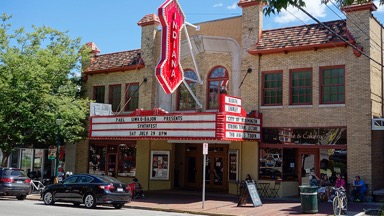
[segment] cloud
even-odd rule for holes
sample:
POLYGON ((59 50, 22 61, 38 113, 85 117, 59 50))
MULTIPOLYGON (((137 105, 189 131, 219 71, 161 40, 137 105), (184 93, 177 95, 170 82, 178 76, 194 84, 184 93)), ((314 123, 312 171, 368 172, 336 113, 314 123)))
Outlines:
POLYGON ((226 7, 228 8, 226 9, 234 10, 232 9, 237 9, 237 2, 235 2, 231 5, 226 7))
POLYGON ((222 3, 218 3, 218 4, 213 5, 213 7, 222 7, 224 5, 222 3))
MULTIPOLYGON (((280 23, 281 24, 285 24, 287 23, 300 21, 305 22, 311 20, 311 18, 298 9, 291 6, 290 6, 286 9, 288 10, 283 10, 279 13, 277 17, 274 18, 274 22, 280 23)), ((317 18, 325 17, 326 15, 326 5, 322 4, 321 5, 321 1, 305 0, 306 4, 306 8, 302 8, 305 10, 313 16, 317 18)))
POLYGON ((380 5, 380 1, 379 0, 375 0, 374 2, 375 4, 378 8, 376 12, 380 12, 380 13, 384 12, 384 5, 380 5))

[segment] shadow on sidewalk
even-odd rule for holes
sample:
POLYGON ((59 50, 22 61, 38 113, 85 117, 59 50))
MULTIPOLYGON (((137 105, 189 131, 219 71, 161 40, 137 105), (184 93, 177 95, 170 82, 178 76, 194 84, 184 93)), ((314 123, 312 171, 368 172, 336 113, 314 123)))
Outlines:
MULTIPOLYGON (((145 193, 146 198, 133 200, 131 203, 127 204, 127 207, 141 208, 163 210, 167 211, 186 212, 197 213, 209 215, 292 215, 306 215, 302 212, 301 205, 300 197, 288 198, 270 198, 262 199, 263 206, 257 207, 253 207, 252 203, 249 199, 246 206, 236 207, 240 197, 238 196, 220 192, 207 191, 205 196, 204 209, 202 207, 202 192, 197 190, 161 190, 159 191, 149 191, 145 193)), ((376 209, 381 207, 382 203, 348 203, 348 215, 363 215, 364 209, 376 209)), ((318 202, 318 213, 315 215, 333 215, 332 208, 332 203, 324 202, 318 202)))

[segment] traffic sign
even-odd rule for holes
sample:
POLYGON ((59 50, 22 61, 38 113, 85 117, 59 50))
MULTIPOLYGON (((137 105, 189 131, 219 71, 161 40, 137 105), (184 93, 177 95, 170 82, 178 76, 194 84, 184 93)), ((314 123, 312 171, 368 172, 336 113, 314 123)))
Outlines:
POLYGON ((208 143, 203 143, 203 154, 206 155, 208 154, 208 143))

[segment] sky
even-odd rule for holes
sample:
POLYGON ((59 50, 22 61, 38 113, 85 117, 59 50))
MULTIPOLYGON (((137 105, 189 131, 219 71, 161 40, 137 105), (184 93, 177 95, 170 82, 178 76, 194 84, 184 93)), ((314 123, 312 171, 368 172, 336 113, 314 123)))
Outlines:
MULTIPOLYGON (((102 54, 137 49, 141 47, 141 27, 136 24, 147 14, 157 14, 157 9, 165 0, 89 0, 0 0, 0 14, 12 15, 10 22, 13 29, 25 27, 28 32, 32 31, 32 25, 39 26, 47 26, 62 31, 67 31, 71 38, 81 37, 82 43, 93 42, 98 46, 102 54)), ((197 24, 201 22, 237 16, 240 16, 242 11, 237 5, 240 0, 179 0, 179 3, 186 17, 186 21, 193 24, 197 24)), ((287 11, 283 11, 277 16, 264 17, 263 25, 263 29, 271 29, 315 23, 312 19, 297 10, 289 7, 287 11)), ((321 21, 339 20, 345 18, 341 11, 335 8, 333 4, 322 5, 320 0, 305 0, 307 5, 306 10, 321 21)), ((373 15, 384 25, 384 6, 379 6, 378 1, 374 1, 379 8, 373 15)))

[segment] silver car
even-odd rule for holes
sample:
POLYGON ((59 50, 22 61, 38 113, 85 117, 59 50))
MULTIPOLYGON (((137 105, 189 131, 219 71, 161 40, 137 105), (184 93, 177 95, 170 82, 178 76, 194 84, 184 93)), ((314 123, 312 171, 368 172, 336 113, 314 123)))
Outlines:
POLYGON ((27 176, 23 170, 15 168, 10 168, 0 167, 0 195, 7 196, 15 196, 19 200, 24 200, 29 193, 30 192, 31 184, 31 179, 27 176))

